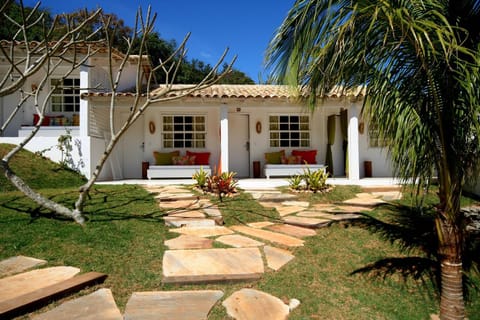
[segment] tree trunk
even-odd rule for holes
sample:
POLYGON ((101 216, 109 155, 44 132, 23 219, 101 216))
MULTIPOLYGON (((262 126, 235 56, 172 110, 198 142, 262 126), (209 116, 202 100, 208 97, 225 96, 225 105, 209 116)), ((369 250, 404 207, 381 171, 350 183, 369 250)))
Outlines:
POLYGON ((449 261, 446 259, 441 262, 441 290, 440 313, 440 320, 461 320, 465 319, 465 308, 463 294, 462 269, 462 262, 449 261))
POLYGON ((437 217, 436 222, 437 231, 439 238, 439 250, 441 274, 441 286, 440 317, 441 320, 461 320, 465 319, 465 306, 463 294, 463 282, 462 247, 462 240, 461 233, 458 227, 443 217, 437 217))

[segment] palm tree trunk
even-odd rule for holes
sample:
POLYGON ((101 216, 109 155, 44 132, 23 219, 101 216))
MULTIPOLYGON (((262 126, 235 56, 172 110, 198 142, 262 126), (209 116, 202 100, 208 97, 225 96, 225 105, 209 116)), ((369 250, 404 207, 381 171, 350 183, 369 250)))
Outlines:
POLYGON ((441 262, 441 281, 442 285, 440 307, 440 320, 463 320, 465 317, 465 308, 463 295, 462 274, 462 262, 449 261, 446 259, 441 262))
POLYGON ((461 237, 456 226, 452 226, 447 220, 439 217, 436 222, 440 242, 439 247, 441 274, 441 286, 440 317, 441 320, 461 320, 465 319, 465 306, 463 292, 463 267, 461 258, 462 254, 461 237))

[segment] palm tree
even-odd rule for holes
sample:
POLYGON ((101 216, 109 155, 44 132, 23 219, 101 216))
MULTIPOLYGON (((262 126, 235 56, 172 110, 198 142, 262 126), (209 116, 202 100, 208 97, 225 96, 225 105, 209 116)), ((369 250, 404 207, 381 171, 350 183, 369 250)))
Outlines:
POLYGON ((380 137, 389 140, 389 151, 395 167, 395 174, 405 179, 413 178, 418 186, 429 183, 433 176, 437 175, 439 188, 435 222, 439 245, 438 252, 441 263, 441 284, 440 315, 441 319, 463 319, 465 315, 462 276, 462 264, 465 230, 464 216, 460 213, 460 200, 463 188, 468 178, 473 176, 478 165, 480 126, 479 116, 480 104, 480 0, 297 0, 269 45, 267 60, 276 81, 308 88, 311 92, 308 102, 314 107, 318 98, 338 84, 346 90, 366 85, 363 113, 368 122, 378 128, 380 137))

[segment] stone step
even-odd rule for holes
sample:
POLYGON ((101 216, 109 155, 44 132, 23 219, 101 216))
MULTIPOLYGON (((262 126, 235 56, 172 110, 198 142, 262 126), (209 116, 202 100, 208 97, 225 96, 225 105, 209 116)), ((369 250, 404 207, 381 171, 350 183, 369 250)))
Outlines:
POLYGON ((277 271, 287 263, 295 258, 295 256, 290 252, 286 250, 269 246, 264 246, 264 251, 268 267, 276 271, 277 271))
POLYGON ((34 320, 53 320, 76 319, 91 319, 114 320, 122 320, 123 318, 115 302, 110 289, 99 289, 93 293, 73 300, 68 301, 53 309, 45 313, 33 317, 34 320))
POLYGON ((222 236, 216 239, 216 241, 236 248, 256 247, 265 245, 264 244, 264 243, 254 240, 248 237, 243 236, 234 234, 235 235, 228 235, 222 236))
POLYGON ((269 241, 270 242, 278 244, 289 247, 294 247, 303 246, 304 241, 284 234, 274 232, 261 229, 254 228, 243 226, 232 226, 231 229, 238 232, 257 238, 269 241))
POLYGON ((171 250, 192 249, 208 249, 212 247, 213 241, 212 239, 209 239, 191 235, 181 235, 178 237, 173 239, 167 240, 163 243, 171 250))
POLYGON ((223 292, 219 290, 203 290, 199 291, 168 291, 146 292, 139 292, 133 293, 126 306, 125 313, 125 320, 149 320, 164 319, 187 320, 206 319, 211 309, 223 295, 223 292))
POLYGON ((199 283, 238 280, 253 280, 261 278, 264 272, 264 266, 262 256, 258 248, 232 248, 230 249, 215 249, 193 250, 168 250, 164 253, 162 270, 164 283, 199 283))
POLYGON ((190 218, 172 217, 168 216, 163 218, 167 226, 178 228, 185 227, 212 227, 216 225, 215 221, 210 219, 190 218))
POLYGON ((171 229, 168 231, 187 235, 193 235, 201 237, 211 237, 223 235, 233 234, 234 232, 228 228, 221 226, 216 226, 212 227, 185 227, 173 229, 171 229))
POLYGON ((0 277, 3 277, 24 271, 36 267, 41 266, 47 263, 46 261, 30 257, 22 256, 16 256, 0 261, 0 277))
POLYGON ((332 223, 332 219, 318 218, 301 217, 297 216, 288 216, 283 218, 284 222, 291 225, 309 228, 319 228, 327 226, 332 223))
POLYGON ((306 237, 315 236, 316 235, 316 231, 309 228, 306 228, 292 225, 284 224, 278 224, 270 226, 266 228, 275 232, 283 233, 297 238, 302 238, 306 237))
POLYGON ((278 298, 264 292, 252 289, 245 288, 235 292, 225 300, 222 304, 227 310, 227 313, 231 318, 239 320, 255 320, 259 319, 280 320, 287 319, 290 311, 289 306, 283 303, 283 301, 278 298))

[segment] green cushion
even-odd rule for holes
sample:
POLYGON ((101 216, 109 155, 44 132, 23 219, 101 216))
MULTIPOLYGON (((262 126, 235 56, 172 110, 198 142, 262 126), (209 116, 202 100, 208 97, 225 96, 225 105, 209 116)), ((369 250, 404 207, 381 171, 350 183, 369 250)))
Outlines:
POLYGON ((179 155, 179 151, 167 152, 166 153, 158 152, 154 151, 153 153, 155 161, 155 165, 172 165, 173 163, 173 156, 177 156, 179 155))
POLYGON ((282 158, 285 155, 285 151, 283 150, 279 150, 281 151, 275 152, 265 153, 265 159, 267 164, 281 164, 282 158))

